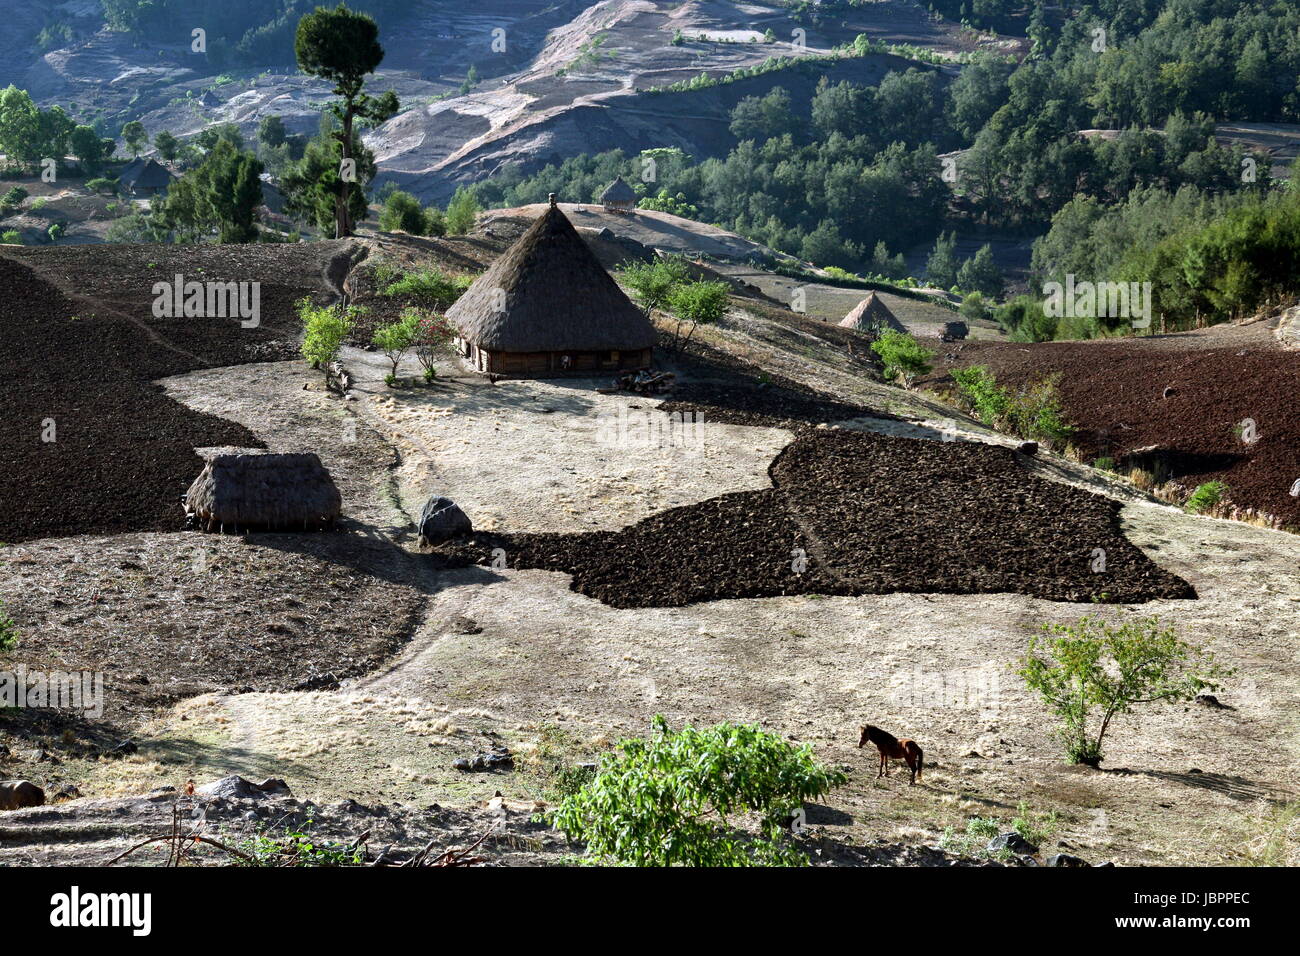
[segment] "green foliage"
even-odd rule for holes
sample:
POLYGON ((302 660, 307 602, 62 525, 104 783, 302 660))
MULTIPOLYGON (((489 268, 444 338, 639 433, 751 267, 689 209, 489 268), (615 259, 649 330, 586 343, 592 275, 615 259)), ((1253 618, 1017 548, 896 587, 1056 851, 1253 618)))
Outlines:
POLYGON ((181 146, 179 139, 166 129, 155 135, 154 144, 160 156, 169 163, 175 161, 180 152, 181 146))
POLYGON ((889 330, 882 333, 871 345, 872 350, 880 357, 883 365, 883 373, 887 380, 902 376, 908 383, 913 376, 928 373, 931 368, 929 361, 933 355, 931 351, 921 346, 911 334, 889 330))
POLYGON ((926 274, 927 281, 936 288, 947 289, 957 285, 959 269, 955 254, 955 235, 951 233, 946 236, 940 234, 927 261, 926 274))
POLYGON ((635 301, 644 309, 648 317, 654 309, 665 309, 671 295, 675 289, 691 281, 691 272, 685 260, 679 256, 665 256, 646 262, 632 260, 623 263, 620 267, 619 278, 622 284, 629 288, 635 301))
POLYGON ((964 263, 958 273, 957 284, 962 290, 975 291, 990 299, 995 299, 1001 297, 1005 284, 1002 274, 993 260, 991 247, 985 243, 977 252, 975 256, 964 263))
POLYGON ((380 228, 385 231, 402 231, 412 235, 420 236, 445 234, 446 228, 442 213, 436 209, 425 209, 413 195, 400 190, 393 190, 385 198, 380 215, 380 228))
MULTIPOLYGON (((338 204, 348 185, 339 177, 344 151, 339 136, 337 121, 330 113, 322 117, 321 132, 307 143, 302 160, 288 166, 282 178, 281 187, 285 196, 287 210, 329 236, 338 230, 338 204)), ((356 189, 347 189, 348 222, 363 220, 368 210, 364 189, 374 177, 377 170, 373 153, 363 145, 359 131, 354 130, 349 156, 356 161, 356 189)))
POLYGON ((1229 487, 1221 481, 1210 481, 1199 485, 1188 499, 1185 505, 1185 510, 1192 514, 1204 514, 1210 512, 1227 501, 1229 494, 1229 487))
POLYGON ((305 297, 296 303, 298 314, 304 328, 304 337, 300 352, 313 368, 323 369, 336 360, 343 343, 352 330, 362 310, 357 307, 343 308, 337 305, 324 307, 315 305, 310 298, 305 297))
POLYGON ((415 328, 413 347, 424 371, 426 381, 432 382, 436 377, 436 362, 446 352, 457 334, 457 330, 445 316, 435 312, 426 314, 410 307, 403 314, 403 320, 414 322, 415 328))
POLYGON ((1028 688, 1038 694, 1059 722, 1057 732, 1069 761, 1097 766, 1103 758, 1103 741, 1114 717, 1129 713, 1138 704, 1192 700, 1200 691, 1217 689, 1219 681, 1234 673, 1216 664, 1212 653, 1178 639, 1174 630, 1161 624, 1158 618, 1130 619, 1114 625, 1093 617, 1084 617, 1076 623, 1043 625, 1043 635, 1033 637, 1017 672, 1028 688))
POLYGON ((3 602, 0 602, 0 653, 6 653, 13 650, 19 642, 19 633, 14 622, 5 612, 3 602))
POLYGON ((22 245, 21 234, 15 230, 8 230, 0 234, 0 244, 11 245, 22 245))
POLYGON ((315 822, 309 818, 301 826, 281 835, 274 835, 264 830, 232 845, 242 856, 230 856, 232 865, 240 867, 264 867, 275 868, 298 867, 330 867, 361 866, 365 860, 360 846, 319 841, 310 834, 315 822))
POLYGON ((355 218, 353 196, 362 192, 359 174, 356 180, 338 174, 341 162, 357 159, 357 122, 380 124, 395 115, 399 108, 397 95, 391 90, 376 98, 365 93, 365 78, 376 70, 385 56, 378 39, 379 30, 375 20, 367 14, 354 12, 341 3, 335 9, 320 7, 302 17, 297 26, 294 48, 299 67, 304 73, 330 81, 340 102, 330 108, 341 124, 333 138, 339 147, 330 190, 337 198, 335 206, 335 236, 340 238, 352 235, 352 224, 355 218))
POLYGON ((148 141, 146 132, 142 123, 138 121, 132 121, 125 124, 121 131, 121 136, 127 147, 131 152, 133 156, 137 156, 148 141))
POLYGON ((807 858, 784 833, 785 822, 808 800, 816 800, 847 781, 845 773, 817 764, 808 745, 798 747, 755 726, 726 723, 703 729, 688 727, 672 732, 662 716, 654 719, 655 735, 648 739, 625 739, 618 744, 621 753, 603 758, 594 779, 565 799, 550 815, 550 821, 574 840, 584 842, 592 860, 642 866, 730 866, 806 864, 807 858), (757 836, 744 835, 732 821, 735 815, 756 815, 759 819, 757 836))
POLYGON ((75 124, 59 105, 43 110, 37 107, 27 92, 11 85, 0 91, 0 150, 12 160, 24 164, 34 163, 43 158, 61 159, 66 155, 75 124))
MULTIPOLYGON (((399 321, 381 326, 374 331, 372 343, 383 352, 390 361, 392 368, 390 379, 395 380, 399 365, 406 352, 416 346, 421 330, 421 317, 417 310, 408 309, 403 312, 399 321)), ((387 380, 391 386, 394 382, 387 380)))
POLYGON ((444 310, 450 307, 471 285, 475 276, 444 273, 434 267, 405 274, 390 281, 380 289, 381 296, 405 298, 425 307, 444 310))
POLYGON ((474 194, 471 190, 464 187, 458 187, 446 209, 445 216, 446 232, 451 235, 462 235, 468 233, 474 226, 480 207, 474 194))
POLYGON ((252 153, 243 152, 225 139, 219 141, 200 166, 173 183, 156 213, 160 227, 169 231, 182 241, 200 241, 215 232, 219 243, 245 243, 257 240, 256 208, 262 204, 261 163, 252 153))
POLYGON ((962 404, 977 415, 984 424, 1028 439, 1063 445, 1076 431, 1065 419, 1055 377, 1050 376, 1013 391, 999 384, 987 366, 976 365, 953 370, 952 375, 962 404))

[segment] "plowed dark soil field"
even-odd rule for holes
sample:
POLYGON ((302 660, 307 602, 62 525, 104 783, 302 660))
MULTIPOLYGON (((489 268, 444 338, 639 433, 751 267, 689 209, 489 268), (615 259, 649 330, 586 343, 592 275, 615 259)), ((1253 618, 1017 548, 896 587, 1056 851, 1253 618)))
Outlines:
POLYGON ((620 531, 585 534, 478 535, 469 545, 444 548, 439 557, 488 564, 504 550, 507 567, 563 571, 573 575, 572 589, 616 607, 677 606, 709 600, 811 593, 851 595, 875 593, 1022 593, 1050 600, 1137 603, 1159 598, 1195 598, 1193 587, 1154 564, 1126 539, 1120 527, 1118 502, 1032 475, 1020 467, 1012 450, 980 443, 943 443, 845 430, 804 429, 770 466, 774 490, 734 493, 661 513, 620 531))
POLYGON ((1172 335, 1161 342, 1001 344, 966 344, 956 354, 956 362, 945 362, 942 354, 926 384, 941 387, 952 384, 948 372, 953 366, 987 365, 1003 384, 1018 385, 1056 374, 1067 418, 1081 429, 1075 440, 1088 458, 1109 457, 1121 464, 1137 449, 1160 446, 1160 462, 1169 477, 1190 488, 1211 479, 1226 482, 1233 505, 1254 508, 1281 520, 1284 525, 1300 527, 1300 498, 1291 493, 1300 476, 1300 355, 1261 343, 1260 347, 1207 348, 1203 346, 1180 348, 1172 335), (1244 441, 1246 420, 1254 422, 1254 441, 1244 441))
POLYGON ((187 409, 164 395, 152 381, 198 368, 287 358, 293 355, 294 299, 325 289, 321 266, 333 249, 328 245, 310 248, 287 246, 184 248, 141 246, 80 246, 0 255, 0 381, 6 383, 4 415, 0 416, 0 542, 76 534, 176 530, 184 526, 179 497, 203 466, 193 448, 222 444, 261 447, 244 427, 187 409), (238 319, 156 319, 152 313, 154 282, 172 281, 177 273, 195 281, 261 281, 261 326, 241 329, 238 319))

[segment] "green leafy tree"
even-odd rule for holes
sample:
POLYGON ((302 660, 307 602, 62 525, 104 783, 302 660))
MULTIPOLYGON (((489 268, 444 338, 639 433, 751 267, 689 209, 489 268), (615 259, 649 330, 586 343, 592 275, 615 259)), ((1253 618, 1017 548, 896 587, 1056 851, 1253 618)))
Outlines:
POLYGON ((674 351, 686 348, 699 325, 715 324, 723 318, 729 301, 729 286, 723 281, 695 281, 675 286, 668 295, 667 309, 677 318, 671 347, 674 351))
POLYGON ((430 233, 431 220, 420 202, 412 195, 400 190, 393 190, 385 199, 380 215, 380 228, 386 231, 402 231, 412 235, 425 235, 430 233))
POLYGON ((1018 673, 1030 690, 1037 692, 1060 722, 1057 732, 1070 762, 1096 766, 1103 760, 1103 740, 1114 718, 1128 713, 1139 704, 1192 700, 1200 691, 1217 689, 1220 681, 1234 672, 1216 664, 1211 653, 1180 640, 1174 630, 1153 617, 1114 624, 1086 616, 1073 624, 1043 625, 1043 635, 1032 638, 1018 673))
POLYGON ((121 131, 121 136, 132 156, 138 156, 148 141, 146 130, 141 121, 132 121, 125 124, 121 131))
POLYGON ((72 131, 69 137, 69 152, 80 161, 83 171, 88 175, 93 175, 101 170, 105 156, 104 142, 93 127, 86 125, 77 125, 72 131))
POLYGON ((819 799, 848 780, 843 772, 817 764, 808 745, 798 747, 755 726, 725 723, 700 730, 690 726, 672 732, 662 716, 655 716, 653 738, 624 740, 618 744, 621 753, 603 758, 594 779, 564 799, 551 815, 551 822, 573 839, 584 843, 592 860, 638 866, 702 866, 805 865, 808 859, 785 832, 788 822, 806 801, 819 799), (742 814, 759 817, 757 836, 744 833, 731 821, 742 814))
POLYGON ((649 317, 654 309, 666 309, 670 298, 676 288, 691 281, 690 269, 684 259, 679 256, 666 256, 649 262, 631 260, 621 264, 619 280, 632 291, 633 297, 649 317))
POLYGON ((307 74, 322 78, 334 84, 333 92, 342 101, 330 108, 341 124, 335 137, 340 147, 340 174, 335 175, 335 238, 341 238, 352 235, 354 217, 352 197, 357 191, 357 180, 349 168, 355 161, 356 128, 358 121, 379 125, 396 114, 399 106, 396 94, 391 90, 376 98, 365 93, 365 78, 376 70, 385 56, 378 39, 378 27, 372 17, 351 10, 342 2, 335 9, 321 7, 303 17, 298 24, 295 41, 295 52, 299 68, 307 74))
POLYGON ((154 144, 160 156, 167 162, 174 162, 179 154, 181 143, 171 132, 164 130, 155 135, 154 144))
MULTIPOLYGON (((337 228, 338 201, 345 185, 341 180, 340 173, 344 150, 337 137, 337 120, 327 113, 322 119, 321 132, 307 143, 302 160, 289 166, 282 177, 281 184, 289 211, 312 224, 323 233, 335 232, 337 228)), ((373 179, 377 171, 373 153, 363 145, 359 130, 354 130, 351 155, 356 163, 356 184, 361 187, 347 192, 349 223, 364 219, 369 207, 363 188, 373 179)))
POLYGON ((929 361, 934 354, 920 345, 912 335, 894 330, 884 331, 870 346, 881 359, 883 366, 883 373, 887 379, 902 377, 905 383, 909 384, 914 376, 928 373, 931 368, 929 361))
POLYGON ((962 290, 978 292, 992 300, 1002 295, 1006 283, 1001 271, 995 264, 990 245, 985 244, 977 251, 976 255, 964 263, 958 273, 957 284, 962 290))
POLYGON ((417 345, 421 332, 421 316, 417 309, 408 309, 403 312, 399 321, 381 326, 373 334, 373 344, 383 352, 391 363, 392 369, 389 379, 390 384, 395 380, 400 362, 406 353, 417 345))
POLYGON ((950 233, 946 236, 940 235, 927 261, 926 276, 931 285, 938 288, 947 289, 957 285, 959 269, 955 254, 955 235, 950 233))
POLYGON ((313 368, 324 369, 336 360, 343 344, 354 327, 357 319, 365 311, 358 307, 343 308, 339 305, 324 307, 315 305, 310 298, 306 297, 295 303, 304 328, 304 336, 301 348, 302 355, 313 368))
POLYGON ((12 158, 24 163, 36 161, 43 155, 43 147, 40 112, 27 92, 11 85, 0 92, 0 150, 12 158))
POLYGON ((265 117, 259 123, 257 138, 260 144, 273 149, 285 144, 287 137, 286 127, 281 116, 272 114, 265 117))
POLYGON ((158 212, 159 224, 181 238, 196 241, 216 232, 219 243, 245 243, 257 240, 256 208, 262 204, 261 174, 262 165, 253 154, 239 151, 229 140, 221 140, 201 164, 172 185, 158 212))
POLYGON ((446 230, 449 235, 462 235, 469 232, 474 226, 480 208, 473 191, 464 187, 458 187, 446 209, 445 218, 446 230))

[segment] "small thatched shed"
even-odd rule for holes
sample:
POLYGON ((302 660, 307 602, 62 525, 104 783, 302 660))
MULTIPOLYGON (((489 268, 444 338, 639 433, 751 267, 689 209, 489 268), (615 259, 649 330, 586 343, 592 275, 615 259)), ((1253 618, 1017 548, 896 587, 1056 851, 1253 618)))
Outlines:
POLYGON ((626 297, 552 199, 549 208, 446 312, 457 331, 456 347, 476 371, 495 375, 549 377, 649 368, 657 333, 649 318, 626 297))
POLYGON ((133 196, 161 196, 167 192, 174 178, 168 170, 153 159, 146 160, 137 158, 123 168, 119 176, 119 185, 124 191, 133 196))
POLYGON ((251 530, 288 531, 324 530, 332 528, 341 511, 341 495, 317 455, 313 453, 297 454, 219 454, 212 457, 192 485, 184 499, 187 515, 194 526, 207 531, 241 532, 251 530))
POLYGON ((600 201, 607 211, 618 212, 629 212, 635 208, 637 201, 637 196, 634 190, 619 176, 607 186, 600 196, 600 201))
POLYGON ((864 332, 869 332, 873 330, 906 332, 906 329, 875 292, 871 292, 849 313, 837 324, 842 327, 864 332))
POLYGON ((939 337, 945 341, 960 341, 966 339, 969 334, 969 326, 963 321, 958 321, 945 322, 939 333, 939 337))

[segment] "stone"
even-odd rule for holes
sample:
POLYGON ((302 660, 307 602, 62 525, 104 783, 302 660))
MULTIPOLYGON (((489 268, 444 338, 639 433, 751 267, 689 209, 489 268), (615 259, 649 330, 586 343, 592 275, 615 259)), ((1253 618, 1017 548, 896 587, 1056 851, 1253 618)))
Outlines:
POLYGON ((1033 456, 1037 454, 1040 445, 1035 441, 1026 441, 1020 443, 1017 447, 1017 451, 1028 456, 1033 456))
POLYGON ((1051 855, 1044 864, 1049 867, 1086 867, 1090 865, 1079 857, 1070 854, 1062 853, 1051 855))
POLYGON ((10 811, 33 807, 43 806, 46 800, 44 791, 39 787, 26 780, 12 780, 0 782, 0 811, 10 811))
POLYGON ((289 794, 289 788, 282 780, 271 778, 260 784, 255 784, 237 775, 231 775, 216 781, 196 788, 196 793, 204 796, 225 799, 245 799, 260 800, 276 794, 289 794))
POLYGON ((421 545, 436 545, 457 537, 473 534, 472 523, 463 510, 450 499, 443 497, 432 497, 422 508, 419 524, 420 540, 421 545))
POLYGON ((453 768, 463 772, 505 770, 512 770, 514 767, 512 754, 505 746, 496 745, 486 752, 482 752, 471 758, 459 758, 453 761, 453 768))
POLYGON ((1037 853, 1038 848, 1026 840, 1017 832, 1012 831, 1000 834, 989 842, 986 849, 990 852, 998 852, 1006 850, 1018 855, 1031 855, 1037 853))

